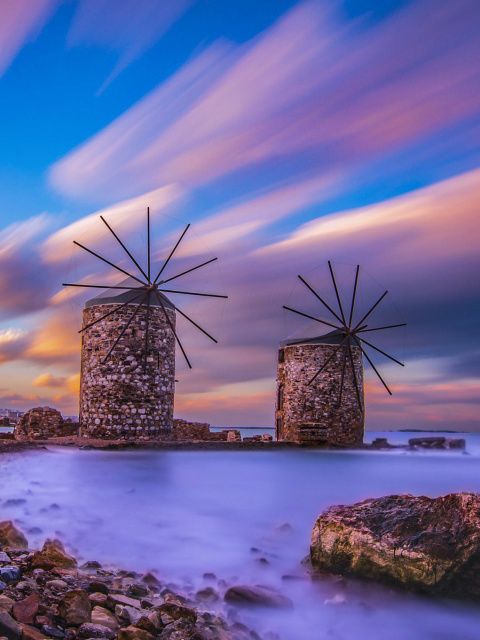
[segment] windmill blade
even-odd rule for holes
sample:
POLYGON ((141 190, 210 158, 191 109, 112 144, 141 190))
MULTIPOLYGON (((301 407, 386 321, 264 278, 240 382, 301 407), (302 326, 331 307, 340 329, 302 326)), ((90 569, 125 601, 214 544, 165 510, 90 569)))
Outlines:
POLYGON ((168 279, 160 282, 159 285, 162 285, 167 283, 188 273, 192 272, 217 260, 219 258, 215 257, 201 264, 187 270, 168 279))
POLYGON ((199 296, 217 298, 222 298, 226 299, 229 297, 226 295, 216 294, 212 294, 196 292, 183 291, 177 290, 166 289, 162 289, 158 291, 169 293, 199 296))
POLYGON ((375 346, 363 338, 357 338, 369 346, 373 349, 377 351, 391 360, 402 366, 406 365, 375 346))
POLYGON ((147 276, 143 270, 132 255, 124 244, 115 232, 102 215, 100 215, 100 218, 104 223, 127 254, 134 264, 139 270, 143 276, 147 279, 147 276))
POLYGON ((151 274, 151 270, 150 247, 150 210, 148 206, 147 208, 147 278, 149 285, 151 282, 150 278, 151 274))
POLYGON ((183 312, 177 307, 175 307, 176 311, 197 328, 202 332, 214 342, 218 345, 218 341, 199 325, 183 312))
POLYGON ((102 362, 102 364, 105 364, 111 354, 123 336, 142 305, 147 295, 145 294, 126 324, 118 337, 115 341, 112 346, 109 350, 102 362))
POLYGON ((140 297, 141 292, 134 297, 130 300, 124 303, 110 311, 98 319, 93 322, 88 324, 77 332, 81 333, 85 331, 89 328, 95 325, 99 322, 112 315, 128 305, 129 304, 140 297))
POLYGON ((366 319, 373 311, 388 293, 388 291, 385 291, 384 293, 371 308, 363 318, 357 324, 353 330, 354 332, 358 330, 358 328, 366 319))
POLYGON ((306 281, 301 275, 298 275, 298 277, 307 287, 317 298, 335 317, 341 324, 342 320, 336 313, 319 295, 306 281))
POLYGON ((341 401, 343 392, 344 380, 346 365, 347 358, 346 349, 343 352, 343 363, 341 381, 339 396, 338 401, 338 407, 339 409, 341 405, 341 401))
POLYGON ((144 282, 135 276, 134 276, 120 267, 111 262, 78 242, 74 240, 73 243, 99 259, 105 263, 113 267, 124 274, 133 279, 139 282, 143 285, 145 284, 144 282))
MULTIPOLYGON (((378 327, 367 329, 365 329, 361 327, 357 330, 357 333, 364 332, 369 332, 382 330, 394 328, 398 327, 407 326, 407 323, 400 323, 400 324, 378 327)), ((369 325, 365 325, 363 326, 367 326, 369 325)))
POLYGON ((353 336, 354 340, 355 340, 362 351, 363 354, 378 377, 390 395, 393 395, 391 391, 385 382, 366 352, 359 341, 355 336, 353 336))
POLYGON ((344 326, 346 326, 346 322, 341 301, 336 282, 332 266, 330 261, 328 261, 329 268, 331 276, 334 286, 336 296, 339 306, 344 326))
POLYGON ((344 340, 342 342, 329 357, 324 363, 320 369, 317 372, 310 380, 307 384, 308 387, 326 367, 339 350, 346 342, 348 338, 348 336, 346 336, 344 340))
POLYGON ((162 308, 165 317, 169 326, 172 331, 179 346, 186 361, 189 368, 190 368, 191 370, 192 366, 184 349, 180 341, 173 325, 169 317, 162 300, 157 290, 153 290, 162 308))
POLYGON ((330 323, 319 319, 313 316, 304 313, 284 305, 283 308, 287 310, 291 311, 297 314, 315 321, 326 325, 334 328, 340 331, 341 331, 341 328, 336 326, 336 325, 330 323))
POLYGON ((145 335, 144 358, 144 364, 143 368, 146 373, 147 363, 148 342, 149 334, 149 330, 150 308, 150 298, 151 292, 149 291, 147 295, 147 304, 146 327, 145 335))
POLYGON ((353 357, 350 344, 347 344, 348 351, 352 369, 353 377, 355 388, 360 410, 362 411, 363 410, 363 406, 357 380, 353 357))
POLYGON ((350 311, 349 322, 348 327, 351 328, 352 318, 353 318, 355 301, 357 288, 359 273, 360 265, 357 265, 356 272, 354 287, 353 291, 352 302, 350 311))
POLYGON ((164 263, 157 275, 153 283, 154 284, 155 284, 163 272, 173 255, 182 240, 190 226, 190 224, 188 224, 183 232, 164 263))
POLYGON ((109 289, 132 290, 138 290, 143 288, 141 287, 130 287, 120 286, 100 285, 96 285, 76 283, 62 283, 62 286, 79 287, 90 288, 109 289))

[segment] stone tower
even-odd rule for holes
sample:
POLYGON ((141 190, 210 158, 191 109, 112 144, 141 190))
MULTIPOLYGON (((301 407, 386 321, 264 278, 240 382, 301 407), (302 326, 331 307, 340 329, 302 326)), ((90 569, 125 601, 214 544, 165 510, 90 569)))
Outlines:
MULTIPOLYGON (((175 373, 175 336, 165 317, 164 311, 155 296, 150 297, 149 335, 146 366, 144 370, 144 357, 147 311, 146 304, 142 305, 104 364, 103 359, 128 322, 139 302, 136 292, 108 289, 86 302, 83 314, 83 328, 124 304, 124 306, 82 333, 80 403, 80 415, 81 433, 84 437, 101 438, 151 439, 170 435, 173 430, 173 416, 175 373)), ((163 294, 159 294, 171 323, 175 327, 175 307, 163 294)), ((136 282, 129 278, 120 284, 124 286, 136 286, 136 282)))
POLYGON ((281 343, 278 353, 278 365, 276 419, 276 439, 304 443, 344 446, 362 444, 364 431, 363 366, 362 352, 353 339, 349 338, 362 407, 359 406, 348 350, 347 356, 341 404, 338 408, 338 402, 346 345, 340 348, 325 368, 310 385, 308 383, 345 339, 345 335, 337 330, 326 335, 314 337, 302 337, 301 332, 281 343))

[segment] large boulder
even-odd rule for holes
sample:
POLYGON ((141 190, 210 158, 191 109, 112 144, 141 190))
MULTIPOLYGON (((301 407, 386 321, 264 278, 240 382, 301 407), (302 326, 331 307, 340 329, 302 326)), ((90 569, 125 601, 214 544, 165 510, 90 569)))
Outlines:
POLYGON ((349 506, 335 506, 328 509, 317 519, 312 533, 311 560, 314 568, 323 571, 382 581, 419 591, 480 600, 480 495, 475 493, 456 493, 433 499, 425 496, 395 495, 365 501, 349 506))

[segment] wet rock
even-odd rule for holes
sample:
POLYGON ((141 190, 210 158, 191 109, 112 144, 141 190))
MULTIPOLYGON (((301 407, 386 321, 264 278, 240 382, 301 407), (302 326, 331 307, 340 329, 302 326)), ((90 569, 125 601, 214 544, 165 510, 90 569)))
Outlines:
POLYGON ((62 630, 55 626, 47 625, 43 625, 42 627, 42 631, 48 636, 57 640, 61 640, 65 638, 65 634, 62 630))
POLYGON ((143 615, 138 619, 138 620, 135 625, 138 628, 147 631, 153 635, 156 635, 157 631, 157 627, 153 623, 147 616, 143 615))
POLYGON ((0 545, 3 550, 22 550, 28 548, 28 541, 20 530, 16 528, 11 521, 2 521, 0 524, 0 545))
POLYGON ((68 588, 68 583, 63 580, 58 579, 54 579, 46 582, 46 587, 54 591, 61 591, 68 588))
POLYGON ((37 629, 27 624, 20 623, 19 625, 22 631, 22 640, 46 640, 46 636, 37 629))
POLYGON ((38 594, 34 593, 22 600, 16 602, 13 606, 13 617, 19 622, 30 625, 34 623, 35 616, 37 615, 39 608, 39 598, 38 594))
POLYGON ((205 640, 205 636, 195 627, 191 623, 187 623, 182 620, 179 620, 167 626, 162 632, 160 636, 161 640, 205 640))
POLYGON ((143 585, 138 583, 134 583, 127 586, 126 591, 127 596, 135 597, 144 597, 148 595, 148 589, 143 585))
POLYGON ((37 568, 49 570, 55 567, 58 567, 66 569, 73 569, 77 567, 77 563, 75 559, 66 552, 61 541, 57 539, 47 539, 41 551, 34 554, 31 563, 32 568, 37 568))
POLYGON ((20 640, 22 633, 21 627, 19 625, 6 611, 0 611, 0 636, 6 637, 9 640, 20 640))
POLYGON ((140 609, 141 607, 140 601, 121 594, 109 594, 106 603, 106 607, 113 611, 117 605, 134 607, 135 608, 140 609))
POLYGON ((14 602, 12 599, 4 595, 0 595, 0 611, 5 611, 9 614, 12 610, 14 602))
POLYGON ((161 585, 160 581, 150 572, 148 572, 142 576, 141 581, 151 587, 160 587, 161 585))
POLYGON ((219 600, 219 596, 217 592, 211 587, 207 587, 203 589, 196 592, 196 597, 199 601, 206 602, 215 602, 219 600))
POLYGON ((0 562, 4 563, 8 563, 10 562, 10 558, 6 552, 0 551, 0 562))
POLYGON ((107 598, 107 594, 97 592, 89 594, 89 598, 91 602, 94 607, 98 605, 98 606, 103 607, 106 603, 107 598))
POLYGON ((194 625, 197 619, 197 615, 195 611, 185 606, 178 600, 172 598, 165 601, 158 609, 163 621, 165 615, 174 620, 183 620, 189 622, 194 625))
POLYGON ((236 585, 228 589, 224 597, 225 601, 231 604, 247 606, 260 606, 274 608, 293 608, 293 603, 289 598, 268 587, 257 585, 258 586, 236 585))
POLYGON ((114 631, 117 631, 120 625, 115 616, 107 609, 100 606, 95 606, 92 611, 91 618, 92 623, 93 623, 107 627, 114 631))
POLYGON ((82 639, 95 638, 100 638, 108 640, 113 640, 117 636, 116 632, 111 629, 100 624, 88 623, 83 623, 78 630, 77 637, 82 639))
POLYGON ((161 629, 165 626, 162 620, 161 616, 159 612, 155 610, 155 611, 152 612, 148 614, 148 619, 153 625, 157 630, 161 629))
POLYGON ((58 608, 60 616, 64 619, 69 626, 79 626, 84 623, 91 621, 91 613, 92 609, 88 594, 83 590, 78 589, 67 592, 63 598, 59 603, 58 608))
POLYGON ((311 556, 313 568, 325 571, 382 581, 419 591, 480 600, 480 495, 472 493, 456 493, 432 499, 424 496, 396 495, 367 500, 352 506, 336 506, 325 511, 317 520, 312 535, 311 556))
POLYGON ((99 581, 95 580, 97 581, 92 581, 90 582, 88 587, 88 591, 92 593, 97 592, 105 594, 109 594, 109 590, 108 585, 103 582, 99 581))
POLYGON ((129 606, 124 606, 117 604, 115 608, 115 617, 122 619, 130 624, 135 625, 142 616, 142 612, 138 608, 129 606))
POLYGON ((151 634, 147 631, 137 628, 133 626, 128 627, 120 630, 118 634, 118 640, 155 640, 155 636, 151 634))
POLYGON ((80 570, 86 572, 97 571, 97 570, 102 568, 102 565, 96 561, 88 561, 84 563, 84 564, 80 566, 80 570))
POLYGON ((10 565, 8 566, 0 567, 0 580, 6 583, 14 581, 20 579, 20 569, 16 566, 10 565))

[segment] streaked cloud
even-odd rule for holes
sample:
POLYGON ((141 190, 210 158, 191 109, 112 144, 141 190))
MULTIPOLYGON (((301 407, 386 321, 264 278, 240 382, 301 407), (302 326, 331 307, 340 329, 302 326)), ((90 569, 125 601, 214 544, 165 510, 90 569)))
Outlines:
POLYGON ((4 74, 23 46, 28 42, 34 39, 59 4, 59 0, 36 0, 32 2, 28 0, 3 0, 0 4, 0 77, 4 74))
POLYGON ((83 44, 101 46, 117 52, 120 58, 105 82, 103 88, 131 63, 142 55, 158 41, 196 0, 133 0, 80 0, 68 36, 68 44, 72 46, 83 44))
POLYGON ((367 27, 343 22, 329 5, 310 2, 298 5, 255 39, 239 47, 214 44, 116 120, 52 167, 49 180, 61 193, 84 197, 107 194, 114 198, 128 197, 173 182, 192 190, 242 170, 242 178, 271 170, 301 180, 326 172, 355 169, 463 121, 479 111, 480 90, 478 68, 470 62, 480 56, 480 37, 476 28, 480 15, 480 5, 473 0, 439 6, 432 0, 424 0, 406 5, 379 23, 367 27))

